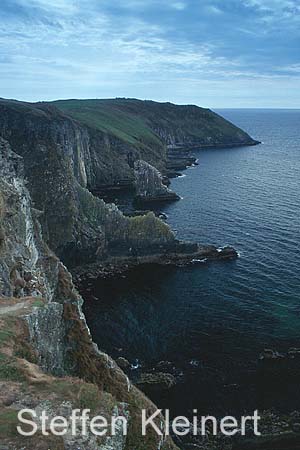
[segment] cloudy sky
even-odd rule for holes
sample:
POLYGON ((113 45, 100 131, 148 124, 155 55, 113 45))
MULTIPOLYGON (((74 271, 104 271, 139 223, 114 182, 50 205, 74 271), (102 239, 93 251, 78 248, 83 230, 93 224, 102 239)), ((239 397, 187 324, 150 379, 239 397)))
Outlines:
POLYGON ((13 98, 31 101, 70 98, 134 97, 181 103, 191 103, 211 107, 300 107, 300 0, 0 0, 0 97, 13 98))

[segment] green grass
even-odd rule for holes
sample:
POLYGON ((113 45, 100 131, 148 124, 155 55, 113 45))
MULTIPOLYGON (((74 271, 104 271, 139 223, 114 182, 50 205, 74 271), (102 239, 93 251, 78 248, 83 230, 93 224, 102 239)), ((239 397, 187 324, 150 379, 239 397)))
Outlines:
POLYGON ((128 234, 128 238, 134 240, 138 237, 139 241, 153 239, 156 237, 167 240, 172 240, 174 236, 170 228, 167 224, 160 220, 158 220, 152 212, 142 216, 137 216, 130 218, 128 234))
POLYGON ((45 306, 45 302, 42 300, 40 299, 38 299, 34 301, 31 305, 31 306, 36 307, 43 307, 45 306))
POLYGON ((160 140, 150 128, 146 118, 139 114, 138 110, 133 112, 123 111, 115 104, 100 100, 69 100, 55 102, 56 106, 82 123, 90 127, 110 134, 136 147, 145 147, 149 145, 161 146, 162 144, 160 140))
POLYGON ((13 332, 10 330, 0 330, 0 346, 2 346, 8 340, 13 337, 13 332))
POLYGON ((0 369, 0 380, 7 381, 14 381, 21 382, 25 380, 24 374, 18 366, 16 361, 12 358, 5 355, 1 354, 0 361, 1 362, 0 369))
POLYGON ((15 329, 16 321, 15 317, 7 316, 6 316, 4 320, 2 324, 1 322, 0 335, 0 350, 3 345, 7 343, 7 341, 15 337, 15 329))
MULTIPOLYGON (((5 322, 1 323, 2 329, 0 329, 0 380, 11 381, 24 381, 24 375, 18 365, 16 358, 17 354, 15 354, 16 348, 15 336, 15 332, 16 318, 12 317, 5 317, 5 322), (7 349, 13 351, 13 355, 11 357, 2 350, 7 349)), ((26 348, 25 347, 25 343, 22 343, 22 347, 26 348)))
POLYGON ((81 387, 78 397, 78 407, 81 409, 91 409, 91 411, 95 411, 99 408, 100 402, 101 399, 99 390, 97 386, 92 384, 86 384, 81 387))
POLYGON ((6 408, 1 410, 0 411, 0 437, 3 438, 8 438, 16 435, 17 433, 16 427, 18 423, 18 417, 17 419, 18 411, 11 409, 6 408))

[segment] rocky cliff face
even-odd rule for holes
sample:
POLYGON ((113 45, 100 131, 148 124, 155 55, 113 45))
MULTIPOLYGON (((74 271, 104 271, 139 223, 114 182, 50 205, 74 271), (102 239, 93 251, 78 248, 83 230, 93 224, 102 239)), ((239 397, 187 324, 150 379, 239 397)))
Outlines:
POLYGON ((109 356, 99 351, 93 343, 81 309, 82 300, 72 284, 71 276, 65 267, 43 241, 41 229, 24 177, 23 158, 13 153, 7 141, 0 138, 0 223, 1 235, 0 260, 0 441, 7 450, 20 450, 24 448, 44 449, 49 448, 74 450, 79 448, 86 450, 132 449, 140 445, 146 449, 176 449, 170 440, 163 441, 151 432, 144 440, 140 432, 140 408, 155 412, 155 406, 130 384, 126 376, 109 356), (18 410, 29 407, 39 413, 45 409, 50 417, 60 414, 68 419, 72 408, 90 408, 94 414, 111 416, 123 415, 129 420, 129 433, 127 439, 122 433, 97 439, 91 434, 74 437, 69 433, 62 437, 51 436, 41 439, 39 435, 27 439, 16 434, 17 414, 18 410))
POLYGON ((0 265, 0 294, 9 296, 16 295, 40 295, 45 296, 51 301, 54 295, 55 287, 55 282, 50 275, 52 272, 54 278, 58 269, 59 261, 51 252, 41 238, 40 227, 37 218, 38 213, 32 206, 30 195, 25 184, 23 176, 24 172, 22 158, 13 152, 6 141, 0 138, 0 223, 1 230, 0 265), (44 276, 45 270, 49 271, 49 277, 44 276))
POLYGON ((139 203, 147 203, 157 201, 167 201, 178 200, 179 196, 165 185, 161 173, 154 167, 142 160, 136 160, 134 167, 135 176, 136 192, 136 201, 139 203))

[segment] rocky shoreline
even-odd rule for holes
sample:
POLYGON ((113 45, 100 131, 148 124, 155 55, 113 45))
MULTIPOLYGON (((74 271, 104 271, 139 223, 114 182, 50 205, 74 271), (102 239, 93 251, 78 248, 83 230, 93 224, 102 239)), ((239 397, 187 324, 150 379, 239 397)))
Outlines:
POLYGON ((250 139, 242 143, 235 142, 227 143, 207 143, 203 144, 202 142, 186 143, 181 143, 171 144, 167 146, 167 152, 166 173, 168 177, 173 177, 176 172, 186 169, 186 168, 197 164, 197 158, 192 155, 191 152, 193 150, 202 150, 224 148, 233 148, 243 146, 253 146, 261 144, 261 142, 257 140, 250 139))
POLYGON ((229 260, 233 260, 239 257, 238 252, 232 247, 228 246, 220 248, 213 246, 208 246, 183 242, 178 242, 178 249, 167 253, 155 253, 142 256, 128 257, 121 257, 111 258, 104 262, 99 262, 75 267, 72 272, 74 283, 78 285, 85 281, 100 278, 109 278, 123 274, 129 270, 140 265, 148 265, 153 264, 165 266, 165 265, 181 267, 191 264, 204 263, 208 261, 229 260), (177 252, 181 245, 187 251, 177 252))

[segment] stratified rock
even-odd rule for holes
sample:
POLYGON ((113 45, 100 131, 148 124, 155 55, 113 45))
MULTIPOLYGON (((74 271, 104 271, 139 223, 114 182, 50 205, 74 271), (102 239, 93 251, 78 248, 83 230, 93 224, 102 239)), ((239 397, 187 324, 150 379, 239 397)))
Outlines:
POLYGON ((184 170, 188 167, 196 164, 196 158, 192 156, 190 152, 187 147, 178 147, 175 145, 167 145, 167 164, 166 166, 168 171, 184 170))
POLYGON ((164 182, 163 178, 160 172, 154 167, 146 162, 142 160, 137 160, 134 165, 135 180, 136 190, 136 201, 140 203, 154 202, 161 201, 169 201, 178 200, 180 197, 166 186, 164 182))

